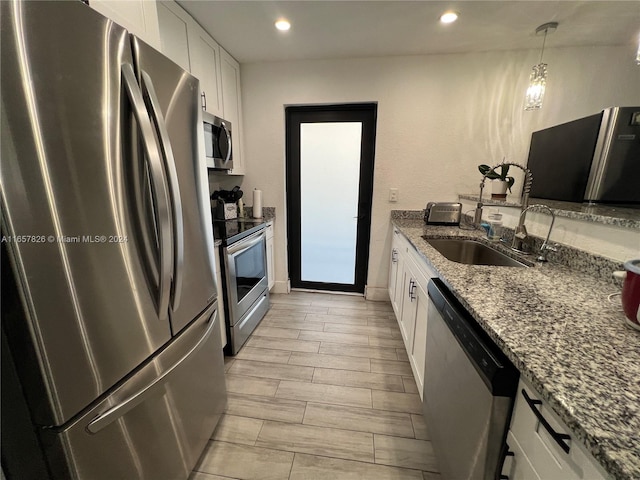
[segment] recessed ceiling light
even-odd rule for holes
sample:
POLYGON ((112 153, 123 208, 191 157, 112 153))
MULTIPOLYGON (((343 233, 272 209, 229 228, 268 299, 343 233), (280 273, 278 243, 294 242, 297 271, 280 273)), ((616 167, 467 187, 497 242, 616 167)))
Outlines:
POLYGON ((278 19, 280 20, 276 21, 275 26, 278 30, 282 31, 286 31, 290 29, 291 25, 290 22, 285 19, 278 19))
POLYGON ((451 23, 457 20, 459 15, 455 12, 449 11, 450 12, 445 12, 442 16, 441 14, 440 21, 443 23, 451 23))

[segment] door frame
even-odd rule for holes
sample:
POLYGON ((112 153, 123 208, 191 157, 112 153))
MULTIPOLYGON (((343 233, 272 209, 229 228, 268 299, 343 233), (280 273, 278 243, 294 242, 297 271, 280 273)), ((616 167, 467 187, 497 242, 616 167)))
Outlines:
POLYGON ((285 107, 286 135, 286 187, 288 258, 290 284, 292 288, 360 293, 364 294, 368 272, 375 158, 375 148, 377 113, 377 102, 347 104, 291 106, 285 107), (361 155, 360 162, 357 223, 355 276, 354 284, 347 284, 303 281, 301 276, 301 203, 300 160, 300 123, 348 122, 358 121, 362 122, 361 155))

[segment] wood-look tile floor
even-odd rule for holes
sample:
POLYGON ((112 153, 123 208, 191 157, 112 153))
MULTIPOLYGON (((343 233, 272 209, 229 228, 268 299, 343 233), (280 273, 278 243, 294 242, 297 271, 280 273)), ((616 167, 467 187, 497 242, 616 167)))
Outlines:
POLYGON ((302 292, 294 292, 288 295, 271 295, 271 309, 237 356, 224 358, 229 399, 228 407, 190 480, 251 479, 259 480, 384 479, 436 480, 440 478, 437 464, 423 419, 421 402, 391 305, 383 302, 369 302, 360 297, 302 292))

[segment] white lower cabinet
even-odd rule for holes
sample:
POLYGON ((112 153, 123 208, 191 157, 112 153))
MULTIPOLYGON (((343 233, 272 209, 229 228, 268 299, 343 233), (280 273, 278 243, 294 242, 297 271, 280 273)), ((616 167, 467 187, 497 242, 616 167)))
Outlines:
POLYGON ((501 474, 511 480, 598 480, 609 478, 600 465, 584 448, 541 396, 527 383, 521 379, 519 384, 507 442, 509 449, 513 454, 506 457, 501 474))
POLYGON ((423 394, 426 351, 426 342, 428 323, 428 292, 427 288, 430 278, 434 278, 436 274, 419 255, 416 251, 398 230, 394 228, 393 234, 389 284, 389 295, 396 315, 403 340, 421 399, 423 394))
POLYGON ((274 247, 274 229, 273 220, 267 223, 266 232, 266 245, 267 263, 267 267, 268 289, 271 290, 275 284, 274 247))
POLYGON ((402 309, 404 273, 404 261, 409 244, 399 230, 394 228, 392 234, 392 250, 390 259, 389 278, 388 290, 391 303, 395 314, 398 319, 400 318, 402 309))

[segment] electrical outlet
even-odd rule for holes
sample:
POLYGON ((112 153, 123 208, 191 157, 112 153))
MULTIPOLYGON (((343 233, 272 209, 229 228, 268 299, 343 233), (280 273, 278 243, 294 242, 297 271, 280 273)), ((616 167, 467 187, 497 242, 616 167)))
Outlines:
POLYGON ((390 188, 389 193, 389 202, 397 202, 399 193, 397 188, 390 188))

